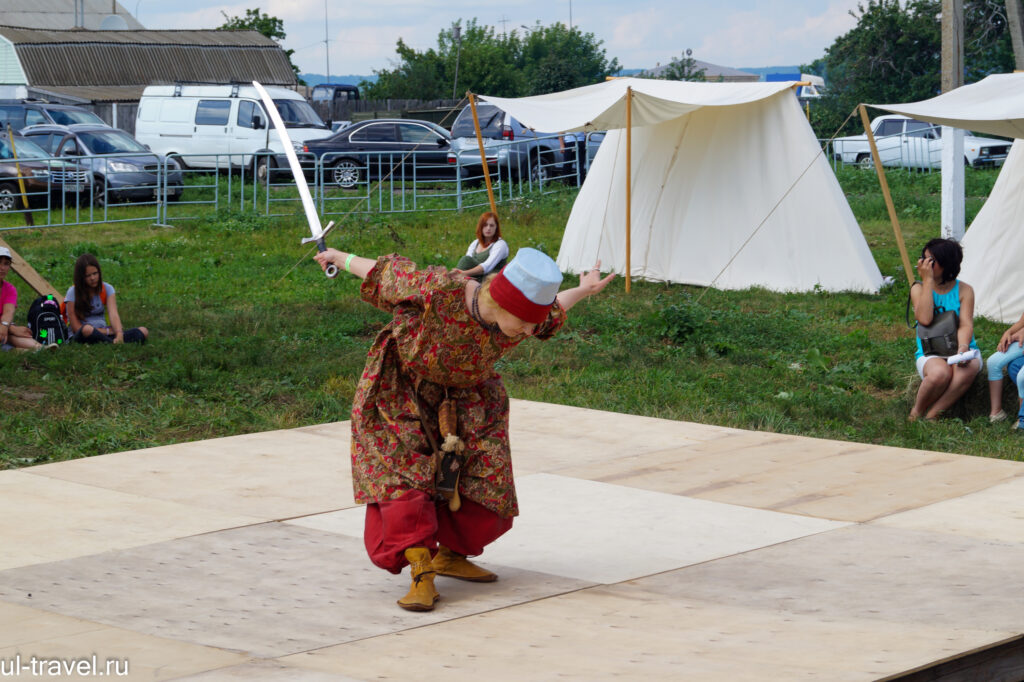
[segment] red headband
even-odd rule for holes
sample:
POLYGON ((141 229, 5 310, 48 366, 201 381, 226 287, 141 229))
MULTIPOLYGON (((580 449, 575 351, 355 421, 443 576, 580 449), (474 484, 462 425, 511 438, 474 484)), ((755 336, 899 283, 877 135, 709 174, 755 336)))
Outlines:
POLYGON ((553 303, 543 305, 535 303, 529 299, 504 276, 504 269, 491 280, 489 292, 494 301, 504 310, 527 322, 538 324, 542 323, 547 317, 553 303))

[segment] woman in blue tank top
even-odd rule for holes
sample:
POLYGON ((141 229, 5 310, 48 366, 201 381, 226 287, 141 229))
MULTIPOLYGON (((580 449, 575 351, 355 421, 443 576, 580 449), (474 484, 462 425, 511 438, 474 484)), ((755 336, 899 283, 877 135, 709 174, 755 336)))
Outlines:
MULTIPOLYGON (((978 348, 973 335, 974 292, 972 286, 957 279, 963 255, 960 243, 950 239, 933 239, 926 244, 916 265, 921 281, 911 286, 910 294, 916 320, 921 325, 931 325, 936 309, 957 311, 958 319, 958 353, 978 348)), ((921 418, 932 420, 955 403, 968 389, 981 369, 980 358, 949 366, 945 357, 924 354, 920 339, 917 339, 917 369, 923 380, 908 419, 912 421, 921 418)))

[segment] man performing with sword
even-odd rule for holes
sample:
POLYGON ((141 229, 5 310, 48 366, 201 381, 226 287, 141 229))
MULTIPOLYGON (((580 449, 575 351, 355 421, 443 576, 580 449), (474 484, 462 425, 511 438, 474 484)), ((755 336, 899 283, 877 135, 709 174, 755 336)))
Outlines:
MULTIPOLYGON (((352 412, 351 458, 355 501, 367 505, 364 542, 372 563, 395 574, 411 565, 411 588, 397 603, 406 610, 429 611, 440 596, 434 585, 435 574, 477 582, 493 582, 497 576, 467 560, 510 529, 518 511, 510 454, 508 429, 509 403, 501 378, 494 371, 495 362, 528 337, 551 338, 566 320, 566 313, 579 301, 602 290, 614 276, 601 277, 597 266, 580 277, 579 286, 558 292, 563 277, 553 260, 538 250, 523 248, 502 271, 481 283, 436 265, 421 270, 410 260, 394 254, 372 259, 320 246, 315 258, 324 270, 341 268, 362 279, 362 299, 394 316, 375 338, 356 391, 352 412)), ((293 150, 268 96, 263 100, 288 152, 293 150)), ((299 190, 306 182, 296 159, 292 167, 299 190)), ((319 220, 310 227, 316 239, 319 220)))

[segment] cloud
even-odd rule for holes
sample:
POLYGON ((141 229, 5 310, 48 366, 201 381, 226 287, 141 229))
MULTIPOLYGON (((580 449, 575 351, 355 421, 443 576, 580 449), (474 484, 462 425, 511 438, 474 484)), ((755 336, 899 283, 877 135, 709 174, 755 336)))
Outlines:
POLYGON ((856 25, 856 20, 849 15, 849 10, 856 7, 858 0, 832 0, 822 12, 801 17, 792 13, 782 13, 764 9, 732 13, 721 28, 705 35, 704 40, 693 55, 703 60, 727 66, 764 66, 808 63, 822 56, 838 35, 844 34, 856 25))
POLYGON ((637 12, 619 17, 615 20, 612 29, 612 35, 607 46, 612 50, 632 50, 649 44, 651 35, 659 25, 658 18, 658 13, 654 8, 641 12, 637 12))

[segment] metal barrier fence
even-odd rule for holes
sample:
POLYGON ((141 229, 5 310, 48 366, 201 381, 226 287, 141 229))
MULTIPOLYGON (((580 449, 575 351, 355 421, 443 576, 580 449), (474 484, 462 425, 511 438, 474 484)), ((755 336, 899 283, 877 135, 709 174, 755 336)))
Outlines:
MULTIPOLYGON (((908 133, 880 136, 876 136, 875 141, 885 168, 905 169, 930 172, 941 168, 941 135, 938 128, 927 128, 908 133)), ((828 145, 826 152, 834 167, 852 165, 867 169, 874 169, 874 163, 866 137, 863 141, 841 139, 826 141, 828 145)))
MULTIPOLYGON (((301 202, 285 155, 257 154, 190 154, 159 158, 146 154, 37 159, 47 172, 26 169, 6 175, 0 159, 0 232, 34 227, 138 221, 167 225, 224 208, 252 211, 267 216, 301 215, 301 202)), ((326 217, 357 213, 397 213, 419 211, 460 211, 489 205, 479 153, 464 158, 442 151, 331 153, 318 157, 310 153, 298 153, 317 212, 326 217)), ((550 193, 581 185, 595 150, 585 138, 567 140, 558 152, 532 157, 522 154, 490 154, 504 145, 488 145, 487 157, 495 200, 500 203, 533 193, 550 193)))
MULTIPOLYGON (((884 167, 927 172, 941 171, 943 142, 941 126, 930 126, 920 125, 911 130, 889 135, 876 136, 876 144, 884 167)), ((874 169, 874 163, 866 137, 861 139, 845 140, 841 138, 831 141, 819 140, 819 144, 826 145, 826 152, 834 168, 844 165, 853 165, 863 168, 874 169)), ((985 167, 998 167, 1005 162, 1011 142, 989 140, 979 146, 978 141, 970 145, 965 143, 965 166, 978 168, 985 167), (966 153, 969 145, 972 149, 971 154, 966 153)))

